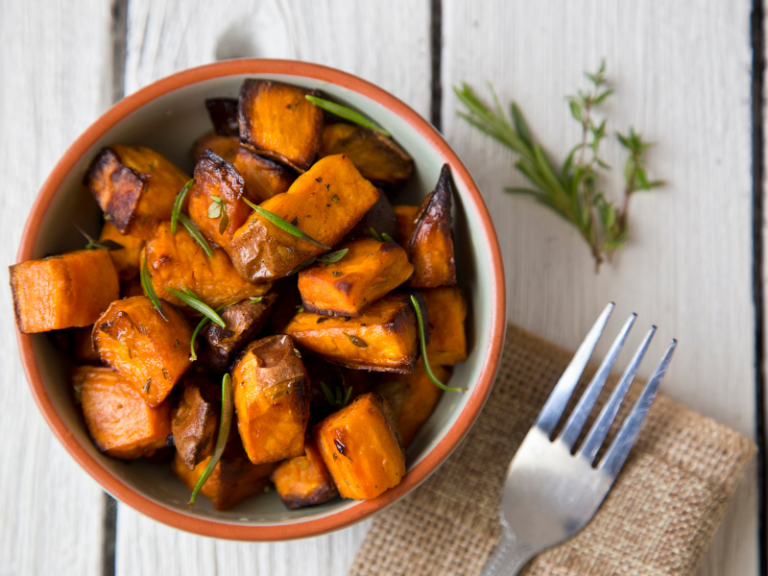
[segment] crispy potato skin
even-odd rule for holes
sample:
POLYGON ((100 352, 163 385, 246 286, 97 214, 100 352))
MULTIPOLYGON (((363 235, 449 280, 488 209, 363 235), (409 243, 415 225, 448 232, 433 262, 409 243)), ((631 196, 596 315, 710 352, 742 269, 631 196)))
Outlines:
POLYGON ((272 292, 262 297, 260 302, 252 302, 248 299, 226 308, 220 315, 227 328, 223 328, 211 322, 200 334, 200 339, 206 344, 198 355, 199 362, 217 372, 224 372, 237 352, 261 332, 268 322, 277 302, 277 294, 272 292))
POLYGON ((98 449, 112 457, 129 460, 151 455, 165 446, 167 437, 171 433, 170 416, 170 402, 164 402, 154 408, 147 405, 131 383, 109 368, 103 367, 82 366, 75 369, 73 377, 73 383, 79 392, 80 401, 88 430, 98 449))
POLYGON ((238 100, 233 98, 210 98, 205 100, 205 105, 214 128, 214 130, 219 136, 235 137, 239 138, 238 100))
POLYGON ((416 317, 407 295, 402 293, 391 293, 375 302, 358 316, 349 318, 323 316, 308 312, 297 314, 285 329, 285 333, 291 335, 301 347, 334 363, 351 368, 398 373, 409 373, 413 371, 418 357, 418 330, 416 317))
POLYGON ((94 323, 114 299, 119 298, 119 285, 118 276, 108 252, 104 250, 81 250, 39 260, 32 260, 9 267, 10 282, 14 300, 15 313, 20 331, 28 334, 73 327, 83 327, 94 323))
POLYGON ((400 245, 407 250, 416 222, 419 211, 419 206, 401 205, 396 205, 394 208, 398 232, 396 237, 400 245))
POLYGON ((121 283, 137 277, 140 269, 140 255, 145 243, 144 239, 122 234, 109 222, 105 222, 100 235, 99 240, 111 240, 125 247, 120 250, 112 250, 108 252, 111 257, 121 283))
POLYGON ((460 289, 456 287, 439 287, 439 288, 419 290, 427 306, 430 328, 430 340, 426 350, 431 365, 452 366, 467 359, 467 349, 465 328, 464 324, 467 314, 467 303, 460 289))
POLYGON ((323 157, 335 154, 347 154, 361 174, 367 179, 377 184, 392 186, 403 186, 413 171, 413 159, 399 147, 392 139, 374 131, 361 126, 350 124, 338 123, 325 126, 323 130, 319 156, 323 157))
POLYGON ((436 188, 433 193, 424 200, 412 235, 408 247, 409 260, 414 264, 415 270, 410 282, 411 287, 436 287, 446 285, 454 285, 456 281, 453 240, 451 231, 452 221, 451 211, 453 186, 449 166, 444 164, 436 188))
POLYGON ((304 447, 305 451, 304 455, 295 457, 280 463, 272 473, 271 478, 284 505, 291 510, 325 502, 338 495, 338 491, 328 470, 312 437, 308 436, 305 440, 304 447))
POLYGON ((235 161, 239 147, 239 138, 218 135, 215 131, 211 131, 204 134, 196 140, 191 149, 190 154, 196 164, 207 150, 211 150, 226 161, 232 163, 235 161))
POLYGON ((220 248, 214 248, 212 257, 208 258, 203 250, 183 226, 178 226, 176 234, 170 233, 170 222, 163 222, 157 228, 153 237, 148 240, 144 252, 154 288, 159 298, 180 306, 191 312, 177 297, 165 290, 166 285, 182 292, 185 286, 195 293, 200 299, 213 308, 235 303, 250 297, 261 296, 269 290, 270 284, 253 285, 244 280, 236 271, 225 251, 220 248))
MULTIPOLYGON (((419 359, 415 372, 405 377, 407 391, 397 416, 398 427, 401 433, 404 446, 408 447, 418 431, 434 410, 442 395, 443 391, 432 383, 425 371, 422 361, 419 359)), ((447 383, 451 375, 448 369, 442 366, 431 364, 432 371, 441 382, 447 383)))
POLYGON ((409 263, 405 250, 394 242, 379 242, 371 238, 362 238, 336 246, 338 250, 347 249, 350 251, 337 263, 317 263, 299 273, 298 285, 304 307, 308 311, 329 316, 358 316, 362 310, 406 281, 413 272, 413 265, 409 263))
POLYGON ((363 237, 374 237, 371 231, 372 227, 379 234, 387 234, 396 240, 398 237, 398 230, 396 217, 394 208, 388 199, 385 193, 379 190, 380 195, 378 200, 366 213, 353 229, 347 235, 346 239, 351 239, 363 237))
POLYGON ((194 183, 189 194, 188 213, 192 221, 209 241, 224 248, 228 246, 235 231, 244 224, 252 210, 242 199, 245 192, 245 186, 242 178, 233 165, 212 151, 208 149, 196 164, 194 172, 194 183), (214 203, 213 196, 223 200, 223 208, 226 212, 228 220, 227 226, 223 232, 219 232, 220 218, 209 218, 208 213, 209 209, 214 203))
POLYGON ((302 455, 304 450, 304 437, 309 418, 309 377, 289 336, 275 335, 252 343, 246 347, 232 371, 234 394, 234 404, 237 412, 238 430, 249 458, 255 464, 274 462, 302 455))
POLYGON ((214 447, 214 440, 218 426, 218 413, 215 405, 211 402, 206 401, 197 382, 198 378, 185 377, 183 390, 171 412, 171 427, 175 445, 178 455, 189 470, 193 470, 198 463, 212 454, 214 447))
POLYGON ((183 316, 167 303, 163 306, 169 321, 165 321, 155 309, 149 299, 141 295, 123 300, 116 300, 96 322, 93 333, 93 345, 103 362, 131 382, 134 388, 150 406, 156 407, 165 399, 190 365, 189 353, 192 331, 183 316))
POLYGON ((260 203, 272 197, 285 192, 289 189, 295 178, 292 172, 276 162, 263 157, 244 146, 239 146, 234 162, 235 167, 244 180, 246 191, 251 200, 260 203))
POLYGON ((335 482, 341 497, 361 500, 373 498, 399 484, 406 472, 404 454, 392 424, 392 417, 381 396, 376 393, 368 393, 360 396, 348 405, 325 419, 312 430, 320 453, 335 482))
POLYGON ((149 237, 156 222, 170 219, 174 202, 177 194, 190 177, 185 174, 162 155, 146 147, 114 145, 102 150, 92 163, 86 174, 84 183, 94 196, 102 209, 121 233, 145 239, 149 237))
MULTIPOLYGON (((262 203, 261 207, 294 224, 304 232, 322 244, 332 246, 341 240, 355 225, 378 199, 379 193, 373 185, 363 178, 348 158, 343 155, 335 155, 320 160, 294 182, 286 193, 277 195, 262 203)), ((228 251, 236 268, 242 277, 254 283, 276 280, 285 276, 306 260, 322 253, 323 249, 283 231, 254 211, 243 226, 236 231, 228 251)))
POLYGON ((238 109, 240 139, 255 147, 260 153, 285 163, 303 172, 311 166, 319 149, 323 126, 323 111, 307 100, 306 95, 319 96, 319 92, 306 90, 277 82, 260 80, 246 79, 240 89, 238 109))

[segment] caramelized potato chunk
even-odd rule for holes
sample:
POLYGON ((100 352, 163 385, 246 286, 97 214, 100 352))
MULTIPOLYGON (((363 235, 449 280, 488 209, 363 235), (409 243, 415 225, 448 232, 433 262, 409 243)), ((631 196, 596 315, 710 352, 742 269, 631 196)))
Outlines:
POLYGON ((102 361, 128 380, 150 406, 156 407, 167 397, 171 390, 191 364, 189 357, 191 330, 183 316, 167 303, 163 306, 169 322, 163 319, 147 297, 136 296, 122 300, 116 300, 97 321, 93 333, 93 344, 102 361))
POLYGON ((300 346, 333 362, 350 368, 401 373, 413 372, 418 356, 418 330, 416 316, 408 296, 402 293, 392 293, 382 298, 370 306, 357 317, 349 318, 330 317, 308 312, 297 314, 285 329, 285 333, 290 334, 300 346))
POLYGON ((98 449, 110 456, 128 460, 151 455, 166 445, 166 439, 171 432, 170 417, 170 405, 167 401, 153 408, 146 404, 132 383, 107 367, 82 366, 75 369, 73 379, 76 393, 79 397, 88 430, 98 449))
POLYGON ((170 219, 176 195, 190 178, 162 155, 146 147, 115 145, 102 150, 93 161, 86 174, 84 183, 114 226, 122 233, 145 239, 149 237, 156 222, 170 219))
POLYGON ((244 346, 255 338, 267 324, 277 302, 277 293, 270 293, 262 297, 258 297, 254 300, 248 299, 225 309, 220 315, 227 328, 223 328, 211 322, 199 335, 206 345, 198 355, 199 362, 217 372, 224 372, 237 352, 244 346))
POLYGON ((410 239, 408 250, 410 261, 415 265, 415 270, 409 285, 416 287, 434 287, 456 284, 456 277, 453 240, 451 232, 452 220, 451 211, 453 186, 449 167, 446 163, 442 168, 437 185, 433 193, 425 199, 421 206, 414 230, 410 239))
POLYGON ((233 98, 210 98, 205 100, 205 105, 216 133, 221 136, 234 137, 239 137, 238 100, 233 98))
POLYGON ((28 334, 72 327, 81 327, 93 324, 110 304, 119 297, 119 285, 117 273, 108 252, 104 250, 82 250, 37 260, 32 260, 8 267, 16 317, 20 331, 28 334))
POLYGON ((207 401, 198 381, 203 379, 185 377, 184 382, 183 393, 179 398, 171 413, 171 429, 178 456, 189 470, 193 470, 197 464, 211 455, 214 449, 214 440, 218 427, 218 409, 220 403, 207 401))
POLYGON ((140 269, 140 255, 145 243, 144 239, 122 234, 109 222, 105 222, 100 235, 99 240, 111 240, 123 246, 123 249, 117 250, 111 250, 108 252, 111 257, 120 281, 124 282, 137 277, 140 269))
POLYGON ((196 140, 192 147, 190 154, 196 164, 207 150, 211 150, 226 161, 231 163, 235 162, 240 144, 239 138, 235 137, 220 136, 214 130, 206 133, 196 140))
POLYGON ((324 127, 319 155, 323 157, 335 154, 347 154, 361 174, 367 179, 378 184, 393 186, 403 186, 413 171, 413 159, 399 147, 392 139, 377 132, 364 127, 352 124, 337 123, 324 127))
POLYGON ((166 300, 172 304, 187 307, 175 296, 164 289, 167 286, 183 292, 185 287, 195 293, 200 299, 213 308, 231 304, 252 297, 261 296, 269 290, 270 284, 256 286, 247 282, 238 274, 224 250, 220 248, 214 248, 212 257, 208 258, 200 246, 183 226, 179 226, 175 235, 170 230, 170 223, 164 221, 157 228, 153 237, 148 240, 144 252, 154 288, 159 298, 166 300))
POLYGON ((252 145, 261 153, 302 171, 308 169, 316 157, 320 144, 323 125, 323 111, 307 100, 306 95, 319 95, 318 91, 311 91, 273 81, 246 79, 240 89, 238 110, 239 116, 239 130, 241 140, 252 145))
POLYGON ((398 231, 397 239, 400 245, 407 250, 416 222, 419 211, 419 206, 401 205, 396 205, 394 208, 398 231))
POLYGON ((309 417, 309 377, 289 336, 277 335, 250 343, 232 369, 234 404, 237 412, 238 430, 249 458, 255 464, 274 462, 304 454, 304 437, 309 417))
MULTIPOLYGON (((442 394, 442 390, 433 384, 427 375, 421 360, 419 360, 415 372, 405 377, 407 387, 405 396, 397 415, 398 426, 401 433, 404 446, 408 447, 418 431, 434 410, 442 394)), ((447 383, 450 377, 450 372, 445 367, 431 364, 432 371, 441 382, 447 383)))
POLYGON ((465 329, 464 323, 467 315, 467 303, 460 289, 456 287, 441 287, 439 288, 419 290, 427 306, 430 328, 430 339, 427 349, 427 355, 431 366, 437 365, 452 366, 467 359, 467 349, 465 329))
MULTIPOLYGON (((286 193, 277 195, 262 203, 261 207, 292 223, 315 240, 328 246, 333 246, 348 233, 378 199, 379 194, 375 187, 361 176, 349 159, 342 155, 336 155, 319 160, 312 168, 297 179, 286 193)), ((286 276, 294 269, 305 261, 322 253, 323 248, 282 230, 254 211, 243 226, 235 232, 228 251, 236 268, 243 278, 255 283, 275 280, 286 276)))
POLYGON ((386 234, 390 236, 394 239, 398 239, 398 229, 396 216, 394 208, 388 199, 386 195, 379 190, 380 196, 376 202, 350 232, 347 236, 348 239, 363 237, 374 237, 371 229, 375 230, 379 235, 386 234))
POLYGON ((244 180, 246 192, 249 198, 258 203, 262 202, 278 194, 286 192, 295 179, 294 174, 283 166, 250 150, 243 146, 239 146, 234 163, 235 167, 244 180))
POLYGON ((194 184, 189 192, 188 214, 201 233, 211 242, 224 248, 228 246, 235 231, 246 221, 252 210, 242 199, 245 192, 244 181, 234 166, 212 151, 208 149, 196 164, 194 172, 194 184))
POLYGON ((329 472, 312 437, 306 437, 304 445, 305 455, 295 457, 280 463, 272 473, 271 478, 284 505, 291 510, 322 503, 328 501, 339 494, 329 472))
POLYGON ((393 418, 381 396, 376 393, 368 393, 358 397, 347 406, 328 417, 315 427, 313 431, 320 453, 333 478, 341 496, 345 498, 370 499, 399 484, 406 472, 404 454, 394 429, 393 418))
POLYGON ((365 308, 407 280, 413 272, 413 267, 408 261, 405 250, 393 242, 379 242, 371 238, 361 238, 335 247, 349 250, 341 260, 335 263, 318 263, 307 268, 299 273, 298 285, 305 310, 329 316, 357 316, 365 308))

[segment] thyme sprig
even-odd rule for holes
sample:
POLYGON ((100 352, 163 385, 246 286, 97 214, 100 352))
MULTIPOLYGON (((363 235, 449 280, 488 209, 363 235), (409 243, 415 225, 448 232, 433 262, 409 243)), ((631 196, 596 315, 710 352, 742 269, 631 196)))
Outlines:
POLYGON ((428 377, 437 387, 445 391, 454 392, 465 392, 468 388, 453 387, 449 387, 442 383, 434 374, 430 366, 426 350, 427 346, 425 335, 424 319, 419 301, 414 295, 410 295, 410 299, 415 311, 417 318, 422 362, 428 377))
POLYGON ((331 392, 331 391, 325 383, 321 381, 320 384, 323 393, 330 405, 336 408, 342 408, 347 405, 351 397, 352 387, 347 388, 345 393, 338 385, 335 390, 335 394, 331 392))
POLYGON ((314 96, 306 95, 305 98, 317 106, 335 115, 350 121, 364 127, 380 133, 385 136, 390 137, 390 133, 367 118, 345 106, 314 96))
POLYGON ((256 211, 261 216, 282 230, 296 237, 309 242, 325 250, 330 250, 331 247, 321 243, 305 233, 289 222, 281 217, 254 204, 247 199, 243 198, 246 204, 256 211))
POLYGON ((140 273, 140 279, 143 290, 147 295, 154 307, 165 321, 169 321, 161 302, 156 293, 152 281, 151 276, 149 273, 145 257, 142 261, 142 265, 140 273))
POLYGON ((225 201, 218 196, 212 195, 211 198, 212 201, 208 208, 207 213, 208 218, 215 219, 219 219, 219 223, 218 230, 219 234, 223 234, 229 223, 229 218, 227 214, 227 206, 225 201))

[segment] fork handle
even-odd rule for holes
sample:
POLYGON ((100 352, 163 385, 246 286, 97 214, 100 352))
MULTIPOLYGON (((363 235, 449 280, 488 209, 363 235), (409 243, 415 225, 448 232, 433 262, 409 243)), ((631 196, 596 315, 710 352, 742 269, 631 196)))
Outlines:
POLYGON ((481 576, 516 576, 528 562, 532 558, 540 551, 520 542, 519 542, 502 515, 501 522, 501 532, 499 540, 494 550, 485 565, 481 576))

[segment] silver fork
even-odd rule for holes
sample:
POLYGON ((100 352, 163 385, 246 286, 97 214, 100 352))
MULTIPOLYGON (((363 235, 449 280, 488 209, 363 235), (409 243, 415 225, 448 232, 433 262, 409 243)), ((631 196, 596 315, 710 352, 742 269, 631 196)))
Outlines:
POLYGON ((501 500, 501 534, 499 542, 484 568, 483 576, 514 576, 537 554, 577 534, 592 518, 612 486, 634 443, 669 365, 677 342, 673 340, 613 442, 597 466, 593 466, 595 457, 604 441, 657 328, 651 327, 581 446, 572 454, 576 442, 636 319, 636 314, 632 314, 623 327, 558 437, 554 441, 550 439, 610 317, 614 304, 610 303, 602 313, 564 372, 510 464, 501 500))

